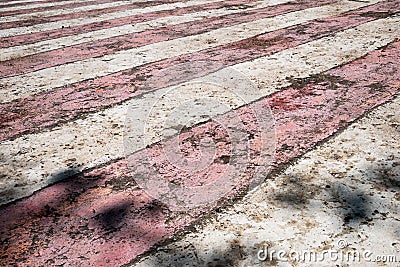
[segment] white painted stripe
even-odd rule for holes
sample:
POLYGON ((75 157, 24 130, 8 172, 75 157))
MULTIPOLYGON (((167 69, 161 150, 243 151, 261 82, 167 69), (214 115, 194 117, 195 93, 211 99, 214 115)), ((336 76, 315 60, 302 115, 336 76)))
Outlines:
MULTIPOLYGON (((400 157, 400 131, 396 130, 400 123, 400 95, 390 102, 379 107, 347 128, 337 136, 303 155, 280 174, 271 176, 256 190, 252 191, 232 206, 221 209, 203 224, 181 239, 165 246, 157 248, 156 252, 129 266, 134 267, 163 266, 174 266, 178 262, 183 265, 189 262, 188 266, 208 266, 208 263, 216 263, 216 259, 223 261, 228 259, 218 255, 229 255, 229 260, 235 262, 235 266, 268 266, 274 252, 283 249, 286 257, 297 264, 283 265, 300 267, 319 266, 310 256, 299 256, 313 253, 320 258, 321 266, 335 265, 319 256, 326 252, 320 248, 327 246, 337 247, 338 240, 345 240, 350 243, 352 251, 373 251, 375 255, 397 255, 392 240, 398 240, 400 214, 399 191, 395 184, 396 178, 400 177, 399 161, 400 157), (265 253, 269 254, 263 265, 257 257, 257 253, 267 241, 272 244, 265 253), (240 244, 240 253, 232 253, 228 244, 240 244), (374 216, 376 210, 385 216, 374 216), (350 223, 346 223, 346 216, 352 217, 350 223), (350 226, 356 231, 343 231, 350 226), (359 216, 358 210, 364 215, 359 216)), ((370 266, 362 260, 358 263, 353 260, 351 267, 359 267, 370 266)), ((388 266, 398 266, 389 262, 388 266)))
POLYGON ((53 22, 45 23, 37 25, 20 27, 6 29, 0 30, 0 38, 33 33, 46 31, 51 30, 60 29, 63 27, 74 27, 101 21, 114 19, 132 16, 151 12, 171 10, 178 8, 181 8, 217 2, 222 0, 193 0, 195 1, 180 2, 176 3, 159 5, 136 9, 127 10, 109 13, 100 15, 95 17, 87 18, 80 18, 53 22))
POLYGON ((121 6, 131 4, 138 1, 113 1, 113 2, 101 4, 97 4, 80 7, 70 8, 66 8, 59 10, 53 10, 38 12, 29 13, 10 16, 0 17, 0 23, 11 22, 47 17, 59 15, 66 15, 81 12, 96 10, 121 6))
MULTIPOLYGON (((0 142, 0 157, 3 162, 0 166, 0 172, 4 175, 1 190, 5 191, 18 183, 23 186, 16 188, 15 198, 26 196, 51 182, 51 176, 61 172, 69 166, 74 166, 81 171, 123 156, 123 129, 126 111, 129 106, 140 106, 152 108, 148 103, 152 103, 171 88, 166 88, 146 94, 142 97, 133 99, 123 104, 90 115, 86 118, 67 123, 52 130, 23 136, 11 141, 0 142)), ((287 85, 286 77, 304 77, 322 72, 360 57, 373 50, 390 42, 400 34, 400 18, 395 17, 370 22, 348 30, 338 33, 331 37, 324 38, 253 61, 235 65, 234 68, 248 76, 261 87, 262 95, 266 96, 280 89, 276 86, 287 85)), ((160 117, 162 121, 163 113, 160 109, 160 117)), ((141 136, 142 131, 138 131, 136 135, 141 136)), ((146 116, 146 114, 137 114, 137 116, 146 116)))
POLYGON ((72 4, 77 3, 88 2, 85 0, 71 0, 71 1, 51 2, 44 3, 28 4, 21 6, 6 7, 2 8, 0 4, 0 12, 4 12, 20 10, 32 9, 36 8, 49 7, 55 7, 67 4, 72 4))
POLYGON ((0 7, 3 6, 10 4, 21 4, 33 2, 39 1, 40 2, 44 1, 43 2, 46 0, 22 0, 20 1, 9 1, 0 3, 0 7))
POLYGON ((341 1, 335 4, 307 9, 278 16, 271 18, 267 18, 215 30, 201 34, 148 45, 132 49, 120 51, 110 55, 106 55, 98 58, 93 58, 53 67, 14 77, 4 78, 0 80, 0 86, 7 89, 0 93, 0 102, 7 102, 22 97, 50 90, 54 88, 97 77, 103 76, 120 71, 126 70, 137 66, 205 49, 214 47, 245 39, 253 36, 316 19, 336 15, 359 7, 366 4, 364 3, 347 1, 341 1))
MULTIPOLYGON (((221 8, 216 10, 204 11, 174 16, 165 17, 141 23, 125 25, 81 34, 43 41, 32 44, 12 47, 0 49, 0 61, 8 60, 39 53, 53 50, 83 43, 97 41, 114 37, 152 29, 174 25, 182 23, 201 20, 205 18, 208 18, 244 12, 240 9, 221 8)), ((271 0, 267 1, 263 0, 245 5, 251 7, 246 9, 246 11, 257 9, 289 2, 291 0, 271 0)))

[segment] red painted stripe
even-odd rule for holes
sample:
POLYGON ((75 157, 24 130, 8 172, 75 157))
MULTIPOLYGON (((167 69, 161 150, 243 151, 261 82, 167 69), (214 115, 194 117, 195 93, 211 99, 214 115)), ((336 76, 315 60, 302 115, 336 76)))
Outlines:
MULTIPOLYGON (((113 2, 113 0, 97 0, 95 1, 89 1, 77 3, 72 3, 61 5, 43 7, 31 8, 27 9, 23 9, 23 7, 21 7, 21 9, 9 11, 0 12, 0 17, 5 16, 9 16, 22 14, 26 14, 34 12, 40 12, 52 10, 56 9, 73 8, 92 5, 99 4, 101 4, 113 2)), ((5 6, 1 6, 2 9, 5 6)), ((28 4, 32 4, 32 1, 31 3, 28 4)))
MULTIPOLYGON (((18 0, 13 0, 11 1, 6 1, 9 3, 5 5, 0 6, 2 7, 0 8, 5 8, 19 6, 24 6, 28 3, 13 3, 13 2, 18 0)), ((29 4, 34 4, 49 3, 65 1, 66 0, 48 0, 44 1, 39 1, 29 2, 29 4)))
POLYGON ((171 1, 161 1, 157 2, 141 2, 113 7, 85 11, 66 14, 57 15, 46 17, 40 17, 24 20, 0 23, 0 29, 4 29, 36 25, 46 23, 72 19, 83 18, 95 17, 101 15, 114 12, 123 11, 131 9, 137 9, 157 5, 161 3, 171 3, 171 1))
MULTIPOLYGON (((220 63, 220 67, 229 66, 270 54, 311 41, 354 26, 376 19, 377 18, 366 16, 373 10, 380 12, 399 9, 397 1, 389 3, 384 3, 368 7, 340 16, 322 19, 291 27, 227 45, 157 62, 92 80, 82 82, 53 91, 20 99, 0 105, 0 123, 1 127, 0 140, 11 139, 21 134, 35 131, 77 118, 89 112, 94 112, 101 108, 108 107, 139 95, 180 82, 176 77, 183 77, 187 80, 207 74, 199 72, 184 75, 178 71, 167 76, 158 70, 180 63, 191 62, 201 65, 211 61, 220 63), (147 80, 149 76, 158 83, 148 85, 147 80)), ((217 69, 200 68, 211 72, 217 69)))
MULTIPOLYGON (((214 18, 205 19, 201 21, 195 21, 131 34, 114 37, 108 39, 81 44, 24 57, 13 60, 4 61, 0 68, 0 78, 14 76, 23 74, 50 67, 113 53, 121 50, 125 50, 154 43, 198 34, 218 28, 231 26, 264 18, 271 17, 316 6, 332 3, 332 0, 315 2, 313 1, 307 3, 299 4, 288 3, 245 12, 238 14, 232 14, 214 18)), ((221 8, 227 5, 223 2, 219 2, 202 8, 202 10, 211 10, 221 8)), ((249 0, 241 0, 230 2, 230 5, 238 5, 247 3, 249 0)))
MULTIPOLYGON (((0 38, 0 48, 5 48, 20 45, 30 44, 41 41, 90 32, 93 31, 131 24, 139 23, 173 15, 179 15, 201 11, 215 5, 215 3, 206 4, 170 10, 151 12, 144 14, 108 20, 72 27, 64 28, 63 31, 58 30, 52 30, 27 34, 22 34, 22 35, 0 38)), ((179 0, 162 0, 148 3, 148 6, 180 2, 179 0)), ((256 0, 251 0, 252 2, 256 0)))
MULTIPOLYGON (((0 209, 0 243, 2 247, 0 254, 3 264, 8 265, 20 262, 30 265, 66 264, 71 265, 96 266, 125 264, 195 221, 210 210, 202 209, 195 210, 185 216, 171 212, 153 202, 134 186, 128 184, 133 182, 126 167, 122 160, 72 179, 49 187, 36 193, 31 197, 0 209)), ((301 154, 366 112, 390 99, 399 90, 400 76, 400 43, 397 42, 346 65, 298 83, 299 86, 292 87, 249 105, 251 109, 262 110, 269 104, 275 117, 277 140, 277 152, 274 166, 278 167, 301 154), (391 73, 391 79, 387 80, 387 73, 391 73)), ((134 155, 138 159, 157 150, 157 144, 134 155)), ((212 126, 211 122, 193 128, 200 130, 212 126)), ((244 107, 237 110, 245 114, 248 107, 244 107)), ((223 121, 225 115, 221 115, 218 121, 223 121)), ((190 182, 192 177, 182 177, 190 182)), ((194 137, 190 135, 184 139, 194 137)))

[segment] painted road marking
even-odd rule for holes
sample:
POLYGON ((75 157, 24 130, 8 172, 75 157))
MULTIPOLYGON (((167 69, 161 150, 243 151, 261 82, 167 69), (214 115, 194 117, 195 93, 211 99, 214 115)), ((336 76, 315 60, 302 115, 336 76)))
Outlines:
POLYGON ((126 5, 133 3, 137 3, 137 1, 112 1, 114 2, 106 3, 102 4, 92 5, 81 7, 69 8, 61 10, 51 10, 47 11, 35 12, 30 13, 11 16, 4 16, 0 18, 0 23, 12 22, 16 21, 29 20, 33 20, 36 18, 41 18, 60 15, 66 15, 83 12, 82 13, 89 11, 108 8, 126 5))
POLYGON ((53 67, 23 75, 0 79, 0 86, 7 89, 0 94, 0 102, 7 102, 36 93, 43 92, 59 87, 93 78, 110 74, 153 62, 205 49, 219 46, 251 37, 257 35, 291 26, 315 19, 336 15, 356 8, 360 6, 360 2, 341 2, 330 5, 319 7, 311 8, 282 15, 271 18, 266 18, 229 27, 225 27, 200 34, 147 45, 140 47, 117 52, 111 55, 106 55, 99 58, 89 59, 53 67))
MULTIPOLYGON (((17 258, 33 264, 75 264, 82 263, 84 254, 85 264, 94 266, 126 264, 158 243, 163 241, 198 219, 200 215, 210 210, 193 210, 191 214, 174 214, 153 202, 137 188, 132 183, 123 161, 118 161, 104 167, 97 169, 68 181, 56 184, 41 191, 29 198, 6 207, 0 210, 0 237, 7 245, 2 258, 5 263, 13 263, 17 258)), ((400 74, 399 67, 399 41, 385 48, 374 51, 360 59, 322 74, 325 78, 315 77, 302 85, 289 88, 252 104, 260 109, 265 103, 269 103, 275 115, 278 141, 276 160, 276 167, 295 157, 301 155, 316 144, 369 110, 389 100, 399 89, 400 74), (393 80, 387 80, 387 70, 392 72, 393 80), (369 86, 380 83, 386 90, 369 86)), ((136 156, 140 159, 149 151, 141 151, 136 156)), ((146 150, 157 149, 151 147, 146 150)))
MULTIPOLYGON (((52 177, 57 173, 62 173, 67 171, 72 167, 80 171, 120 158, 124 155, 122 145, 124 117, 129 106, 140 105, 145 107, 148 102, 152 103, 168 89, 168 88, 149 93, 138 99, 133 99, 123 104, 92 114, 85 119, 81 119, 62 125, 58 128, 36 134, 25 135, 12 141, 3 141, 0 146, 3 153, 4 162, 1 167, 4 174, 8 173, 4 182, 4 189, 12 187, 17 183, 22 183, 14 197, 19 198, 30 194, 34 191, 55 181, 52 177)), ((366 23, 354 28, 314 41, 256 60, 235 65, 235 69, 249 76, 260 88, 263 95, 268 95, 277 91, 279 86, 288 86, 287 77, 304 77, 321 72, 351 61, 364 55, 369 52, 390 42, 400 33, 400 18, 386 18, 366 23), (270 77, 274 77, 273 84, 270 77), (261 70, 259 72, 253 71, 257 69, 261 70)), ((12 200, 6 197, 2 203, 12 200)))
MULTIPOLYGON (((232 14, 242 13, 244 10, 236 9, 232 9, 223 5, 227 5, 222 3, 219 9, 215 9, 173 16, 164 17, 131 25, 126 25, 74 35, 39 42, 32 44, 6 48, 0 48, 1 57, 0 60, 3 61, 41 53, 79 44, 91 42, 95 42, 97 43, 102 40, 124 35, 170 26, 188 22, 198 21, 206 18, 210 18, 232 14)), ((283 0, 281 1, 258 1, 253 3, 245 4, 252 7, 246 9, 246 12, 288 2, 288 0, 283 0)), ((217 3, 213 5, 217 7, 217 3)), ((57 51, 53 51, 55 54, 57 51)), ((248 1, 243 1, 244 3, 248 1)))
POLYGON ((102 21, 106 20, 126 17, 158 11, 172 10, 176 8, 180 8, 184 7, 200 5, 209 3, 217 2, 221 0, 194 0, 194 1, 171 3, 153 6, 148 6, 143 8, 139 8, 130 10, 124 10, 116 12, 102 14, 95 17, 87 18, 79 18, 67 20, 44 23, 39 25, 25 26, 13 28, 9 27, 6 29, 0 29, 0 38, 8 37, 18 35, 29 34, 57 29, 58 30, 63 27, 66 28, 88 24, 102 21))
MULTIPOLYGON (((105 108, 148 92, 202 76, 220 69, 222 67, 215 63, 211 68, 207 61, 219 62, 224 66, 230 66, 271 54, 306 43, 315 39, 331 35, 335 31, 344 30, 377 19, 367 14, 373 14, 379 11, 383 14, 389 10, 394 13, 399 11, 399 4, 394 1, 388 3, 380 3, 350 12, 341 15, 297 25, 287 28, 216 48, 203 50, 199 52, 165 60, 142 66, 132 71, 115 73, 92 81, 87 81, 61 89, 0 105, 0 112, 4 118, 1 124, 4 131, 0 135, 0 140, 14 137, 20 134, 34 131, 76 118, 88 112, 93 112, 100 108, 105 108), (150 88, 142 77, 150 77, 157 82, 151 84, 150 88), (202 68, 202 71, 188 73, 186 68, 191 66, 197 69, 202 68), (176 62, 187 64, 185 68, 175 67, 176 62), (169 68, 168 72, 160 72, 159 68, 169 68), (109 90, 111 80, 113 91, 109 90), (25 101, 29 102, 29 105, 24 105, 25 101), (304 28, 310 29, 304 32, 304 28), (318 29, 317 33, 312 29, 318 29), (171 76, 175 78, 166 78, 171 76)), ((203 30, 193 26, 185 32, 190 35, 203 30)), ((220 25, 226 25, 226 20, 222 20, 220 25)), ((176 38, 174 30, 184 31, 180 29, 173 29, 172 33, 176 38)), ((150 36, 149 41, 153 41, 154 37, 150 36)), ((211 25, 218 28, 219 24, 211 25)), ((284 63, 279 65, 284 69, 284 63)), ((146 37, 142 39, 146 44, 146 37)), ((158 40, 163 39, 159 35, 158 40)), ((274 83, 273 78, 270 83, 274 83)))
MULTIPOLYGON (((335 263, 335 258, 323 257, 321 248, 329 244, 340 253, 337 245, 341 239, 352 245, 352 250, 361 254, 365 251, 372 251, 370 259, 374 259, 376 255, 396 255, 395 248, 392 244, 397 237, 400 208, 398 198, 400 193, 396 190, 395 179, 400 176, 399 162, 400 156, 400 130, 400 96, 379 107, 341 132, 337 136, 311 151, 304 154, 301 158, 282 173, 268 180, 257 190, 247 195, 233 205, 223 208, 203 224, 195 226, 196 231, 189 233, 180 240, 158 248, 150 255, 129 266, 139 267, 156 266, 172 266, 177 262, 191 266, 206 266, 210 264, 223 264, 228 261, 233 262, 235 266, 268 266, 272 260, 283 262, 287 258, 295 262, 297 267, 314 265, 316 260, 308 256, 311 252, 317 254, 319 262, 330 265, 335 263), (279 260, 277 255, 260 262, 257 254, 268 241, 269 252, 282 250, 287 254, 279 260), (350 233, 342 229, 358 229, 350 233), (366 238, 360 240, 360 235, 366 238)), ((361 255, 359 263, 345 257, 343 261, 355 266, 364 266, 368 260, 361 255)))
MULTIPOLYGON (((23 14, 23 13, 32 11, 36 12, 44 10, 48 10, 66 8, 78 6, 83 6, 97 4, 95 3, 100 4, 110 2, 110 0, 98 0, 92 1, 74 0, 70 0, 72 1, 50 2, 35 4, 23 5, 23 7, 20 6, 16 6, 3 8, 0 6, 0 14, 10 16, 10 15, 14 15, 23 14)), ((143 1, 140 1, 140 2, 154 1, 152 0, 147 0, 143 1)), ((129 1, 130 3, 134 3, 135 2, 129 1)), ((135 1, 138 3, 139 1, 135 1)))

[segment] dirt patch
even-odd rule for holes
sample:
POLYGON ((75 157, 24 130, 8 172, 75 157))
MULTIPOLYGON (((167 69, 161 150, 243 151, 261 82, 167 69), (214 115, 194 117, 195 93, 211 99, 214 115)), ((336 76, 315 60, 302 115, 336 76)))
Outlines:
POLYGON ((337 89, 338 85, 343 85, 350 86, 354 84, 356 82, 352 81, 346 80, 341 77, 333 75, 325 74, 318 74, 316 75, 312 75, 308 77, 304 78, 295 79, 291 77, 287 78, 288 81, 292 84, 291 87, 298 89, 304 88, 306 85, 313 84, 328 84, 328 89, 337 89))
POLYGON ((390 12, 380 12, 370 11, 368 12, 367 12, 360 14, 360 16, 365 17, 371 17, 379 19, 386 18, 395 14, 395 13, 388 11, 390 12))

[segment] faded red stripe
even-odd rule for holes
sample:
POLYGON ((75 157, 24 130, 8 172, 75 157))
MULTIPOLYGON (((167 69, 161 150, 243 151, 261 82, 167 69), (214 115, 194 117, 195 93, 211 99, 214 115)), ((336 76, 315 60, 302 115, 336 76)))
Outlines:
POLYGON ((5 29, 12 28, 29 26, 46 23, 73 19, 94 17, 109 13, 128 10, 133 9, 137 9, 157 5, 161 3, 172 3, 169 1, 159 1, 157 2, 141 2, 130 4, 113 7, 99 9, 65 14, 57 15, 46 17, 40 17, 24 20, 10 22, 0 23, 0 29, 5 29))
MULTIPOLYGON (((164 241, 198 219, 200 214, 206 214, 209 210, 199 209, 186 216, 170 212, 157 203, 153 202, 134 186, 128 184, 133 182, 123 160, 117 162, 39 191, 29 198, 4 207, 0 211, 0 241, 2 248, 0 256, 4 265, 11 265, 20 261, 30 265, 57 264, 95 266, 124 264, 152 248, 156 244, 164 241)), ((275 168, 302 154, 319 142, 371 109, 389 100, 399 90, 400 76, 400 43, 397 42, 353 62, 309 79, 300 81, 295 86, 249 105, 251 109, 263 110, 266 104, 271 107, 276 120, 277 148, 275 168), (390 71, 392 80, 386 79, 390 71)), ((157 145, 136 154, 138 161, 157 147, 157 145)), ((237 110, 246 114, 247 106, 237 110)), ((185 177, 189 182, 192 177, 185 177)), ((221 115, 219 121, 226 115, 221 115)))
MULTIPOLYGON (((113 2, 113 0, 98 0, 94 1, 89 1, 77 3, 72 3, 61 5, 54 6, 42 7, 33 8, 23 9, 25 7, 21 7, 21 9, 9 11, 0 12, 0 16, 9 16, 23 14, 31 13, 36 12, 40 12, 52 10, 56 9, 73 8, 92 5, 99 4, 101 4, 113 2)), ((2 8, 5 6, 1 6, 0 8, 2 8)))
MULTIPOLYGON (((197 12, 206 9, 210 6, 215 5, 215 3, 206 4, 170 10, 151 12, 144 14, 108 20, 72 27, 64 28, 63 31, 58 30, 52 30, 27 34, 22 34, 22 35, 0 38, 0 48, 5 48, 13 46, 29 44, 41 41, 85 33, 98 30, 111 28, 128 24, 133 24, 169 16, 197 12)), ((149 6, 180 2, 179 0, 160 0, 148 5, 149 6)), ((224 5, 228 6, 231 4, 226 4, 224 5)), ((256 1, 255 0, 251 0, 250 2, 256 1)))
MULTIPOLYGON (((18 1, 16 0, 12 0, 10 1, 6 1, 9 3, 5 5, 0 6, 2 7, 0 8, 5 8, 19 6, 24 6, 28 3, 13 3, 14 1, 18 1)), ((44 1, 39 1, 29 2, 29 4, 34 4, 49 3, 65 1, 66 0, 48 0, 44 1)))
POLYGON ((77 118, 88 112, 93 112, 99 109, 117 104, 139 95, 181 82, 177 77, 183 77, 187 80, 208 74, 200 72, 182 74, 180 69, 168 74, 160 73, 158 69, 170 68, 174 65, 186 62, 190 62, 209 72, 218 70, 200 66, 211 61, 218 63, 221 68, 275 53, 282 50, 326 36, 330 35, 334 32, 344 30, 375 19, 376 15, 370 11, 383 13, 388 10, 399 9, 398 0, 388 3, 383 3, 365 8, 340 16, 322 19, 291 27, 227 45, 153 63, 129 70, 64 87, 54 91, 19 99, 13 102, 1 104, 0 109, 1 124, 0 140, 10 139, 22 134, 35 131, 77 118), (147 83, 150 76, 153 83, 147 83))
MULTIPOLYGON (((205 19, 201 21, 196 21, 145 31, 139 33, 129 34, 98 41, 89 42, 64 48, 11 60, 5 61, 0 66, 0 78, 9 77, 23 74, 50 67, 113 53, 121 50, 125 50, 154 43, 202 33, 218 28, 231 26, 264 18, 271 17, 316 6, 332 3, 332 0, 318 2, 312 1, 307 3, 299 4, 284 4, 245 12, 238 14, 234 14, 213 18, 205 19)), ((211 10, 225 7, 228 5, 224 2, 214 3, 202 8, 202 10, 211 10)), ((238 5, 245 4, 249 0, 230 1, 230 5, 238 5)))

